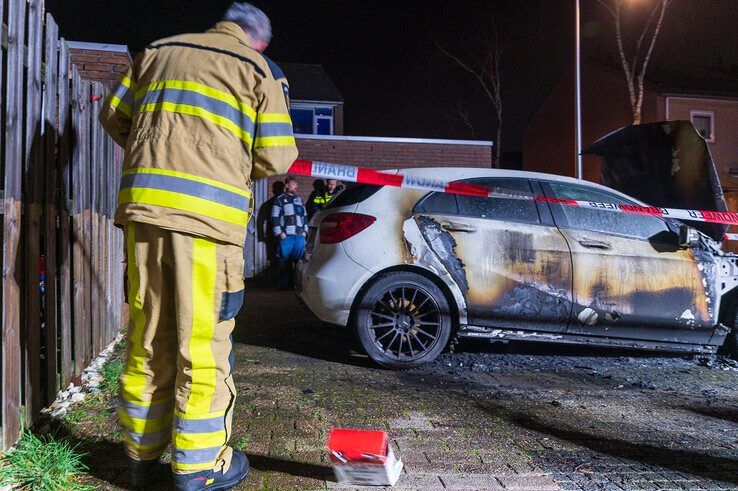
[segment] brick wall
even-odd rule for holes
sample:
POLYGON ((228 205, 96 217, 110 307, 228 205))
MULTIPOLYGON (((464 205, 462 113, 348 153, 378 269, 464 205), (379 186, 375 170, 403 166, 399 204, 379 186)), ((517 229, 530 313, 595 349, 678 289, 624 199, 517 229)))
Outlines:
MULTIPOLYGON (((417 140, 391 141, 371 140, 344 138, 310 139, 298 137, 297 141, 301 159, 358 165, 378 169, 410 168, 419 167, 478 167, 487 168, 491 167, 493 146, 489 145, 463 144, 429 140, 421 143, 417 140)), ((300 193, 305 200, 312 190, 314 178, 298 177, 300 193)), ((279 176, 270 179, 269 185, 270 193, 272 184, 278 180, 283 180, 284 176, 279 176)))
POLYGON ((131 63, 130 57, 127 52, 113 51, 94 49, 70 48, 71 61, 75 64, 82 78, 100 81, 110 88, 114 88, 122 76, 127 70, 131 63))

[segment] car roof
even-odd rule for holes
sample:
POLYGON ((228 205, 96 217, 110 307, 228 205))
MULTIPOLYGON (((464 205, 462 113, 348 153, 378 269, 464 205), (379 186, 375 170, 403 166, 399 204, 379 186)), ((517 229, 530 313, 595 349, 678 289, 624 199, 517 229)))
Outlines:
POLYGON ((503 177, 533 179, 551 181, 581 185, 609 192, 620 196, 638 204, 646 204, 632 197, 611 188, 589 181, 576 179, 571 177, 542 173, 502 169, 495 169, 460 167, 420 167, 416 168, 396 169, 381 172, 386 173, 401 174, 411 176, 425 176, 448 181, 456 181, 465 179, 485 177, 503 177))

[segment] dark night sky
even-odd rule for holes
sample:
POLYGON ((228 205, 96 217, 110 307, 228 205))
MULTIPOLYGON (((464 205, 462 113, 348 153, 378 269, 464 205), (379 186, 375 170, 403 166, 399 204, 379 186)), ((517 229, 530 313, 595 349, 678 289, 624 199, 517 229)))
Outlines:
MULTIPOLYGON (((254 4, 265 10, 273 21, 274 39, 266 54, 277 61, 316 63, 324 65, 346 98, 346 132, 353 135, 491 139, 493 132, 491 109, 475 82, 439 52, 437 43, 458 54, 473 53, 489 33, 488 16, 491 12, 507 42, 503 62, 503 96, 505 111, 503 146, 504 152, 520 152, 522 128, 573 60, 574 36, 574 0, 499 0, 435 1, 401 0, 364 2, 345 0, 253 0, 254 4), (468 107, 475 129, 474 134, 453 115, 460 106, 468 107)), ((62 35, 72 40, 126 44, 134 51, 154 40, 174 34, 204 30, 218 20, 229 0, 175 1, 47 0, 47 8, 60 24, 62 35)), ((738 0, 674 0, 653 57, 655 69, 699 67, 705 65, 738 64, 738 0)), ((584 56, 614 52, 615 39, 611 20, 596 0, 583 0, 584 56)), ((629 0, 627 26, 642 22, 655 0, 629 0)))

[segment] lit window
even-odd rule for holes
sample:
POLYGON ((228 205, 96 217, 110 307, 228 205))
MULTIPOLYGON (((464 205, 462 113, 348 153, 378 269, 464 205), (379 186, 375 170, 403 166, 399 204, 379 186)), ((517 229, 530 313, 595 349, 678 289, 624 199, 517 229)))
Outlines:
POLYGON ((691 120, 693 125, 697 131, 707 142, 714 143, 715 141, 715 117, 713 112, 709 111, 691 111, 691 120))
POLYGON ((294 108, 290 111, 293 124, 294 133, 299 134, 313 134, 313 122, 314 114, 312 109, 296 109, 294 108))
POLYGON ((292 117, 294 131, 296 134, 333 135, 333 123, 334 111, 332 107, 320 106, 313 106, 306 104, 294 103, 290 112, 292 117))

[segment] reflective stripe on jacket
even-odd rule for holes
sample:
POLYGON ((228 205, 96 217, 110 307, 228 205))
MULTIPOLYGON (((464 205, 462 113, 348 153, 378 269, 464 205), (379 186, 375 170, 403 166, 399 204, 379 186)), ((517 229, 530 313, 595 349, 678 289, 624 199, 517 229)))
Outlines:
POLYGON ((244 244, 251 207, 251 182, 257 179, 285 173, 298 155, 285 95, 283 75, 259 53, 249 47, 249 38, 239 26, 231 22, 221 22, 205 33, 183 35, 155 42, 137 56, 131 68, 104 106, 100 118, 106 130, 125 151, 116 222, 120 227, 129 222, 142 222, 239 245, 244 244))

